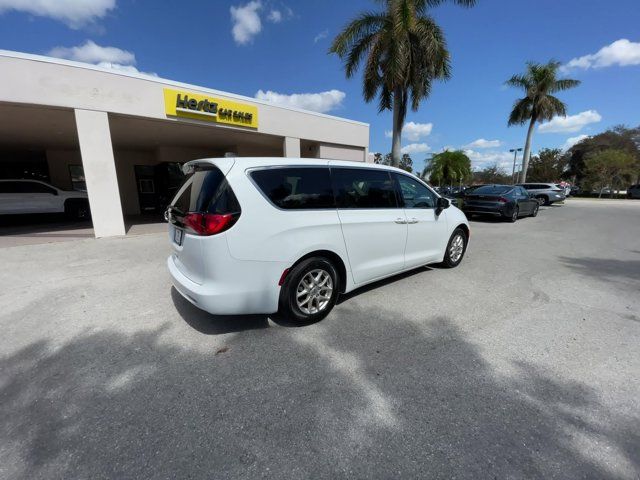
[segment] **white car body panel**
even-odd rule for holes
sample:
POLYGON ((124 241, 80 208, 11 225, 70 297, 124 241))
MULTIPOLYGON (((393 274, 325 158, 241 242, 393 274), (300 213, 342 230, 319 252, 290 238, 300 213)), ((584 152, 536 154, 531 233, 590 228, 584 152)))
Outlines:
POLYGON ((70 199, 82 199, 86 200, 89 198, 85 192, 73 191, 63 191, 47 183, 41 181, 24 179, 12 179, 10 180, 0 180, 0 185, 3 183, 20 183, 26 186, 32 184, 43 186, 52 191, 52 193, 36 192, 6 193, 0 192, 0 214, 5 215, 52 213, 65 213, 65 202, 70 199))
POLYGON ((175 225, 169 224, 169 236, 173 249, 167 263, 176 290, 195 305, 211 313, 221 315, 262 313, 269 314, 277 311, 280 292, 279 282, 284 272, 306 255, 321 251, 330 252, 341 259, 347 273, 342 291, 348 292, 372 282, 431 263, 442 261, 448 241, 454 229, 460 225, 469 226, 465 214, 452 205, 437 216, 434 209, 345 209, 283 210, 271 203, 249 176, 255 168, 321 166, 383 169, 401 173, 393 167, 332 160, 279 158, 199 159, 184 166, 186 172, 195 164, 214 164, 223 172, 241 207, 241 214, 237 222, 227 231, 213 236, 199 236, 185 232, 182 247, 174 242, 175 225), (416 219, 417 223, 407 223, 407 218, 416 219))

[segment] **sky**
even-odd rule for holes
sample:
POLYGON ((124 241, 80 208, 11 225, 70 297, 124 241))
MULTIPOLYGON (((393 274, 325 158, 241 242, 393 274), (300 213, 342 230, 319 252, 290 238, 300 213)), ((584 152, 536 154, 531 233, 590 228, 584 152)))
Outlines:
MULTIPOLYGON (((380 2, 369 0, 233 0, 189 0, 175 1, 133 0, 0 0, 0 49, 55 56, 127 71, 138 71, 166 78, 370 123, 370 152, 390 152, 391 113, 377 111, 377 102, 364 103, 360 75, 346 80, 340 59, 328 53, 331 41, 344 25, 361 12, 380 10, 380 2)), ((568 106, 568 116, 537 126, 533 142, 534 152, 542 148, 566 148, 580 139, 619 124, 640 125, 640 5, 637 0, 539 0, 532 2, 505 0, 480 0, 470 10, 446 3, 428 12, 445 31, 452 62, 452 79, 434 84, 431 96, 415 112, 409 111, 403 133, 403 151, 411 155, 416 170, 421 169, 426 158, 445 149, 464 149, 470 157, 475 170, 496 162, 510 171, 514 156, 507 150, 523 146, 527 127, 507 127, 507 120, 511 107, 522 92, 503 85, 512 74, 523 72, 527 61, 542 62, 554 59, 562 63, 562 75, 583 81, 578 88, 558 94, 568 106)))

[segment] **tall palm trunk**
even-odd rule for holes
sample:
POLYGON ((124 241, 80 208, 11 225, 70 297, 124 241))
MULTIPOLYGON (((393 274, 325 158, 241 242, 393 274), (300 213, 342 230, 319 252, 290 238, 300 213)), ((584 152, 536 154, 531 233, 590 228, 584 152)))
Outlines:
POLYGON ((530 122, 527 134, 524 151, 523 160, 522 171, 520 177, 520 183, 525 183, 529 164, 531 148, 531 143, 534 129, 536 121, 536 117, 532 116, 530 122))
POLYGON ((397 87, 394 89, 393 102, 393 119, 392 142, 392 166, 397 167, 399 166, 401 158, 401 135, 404 119, 402 113, 402 92, 401 88, 397 87))

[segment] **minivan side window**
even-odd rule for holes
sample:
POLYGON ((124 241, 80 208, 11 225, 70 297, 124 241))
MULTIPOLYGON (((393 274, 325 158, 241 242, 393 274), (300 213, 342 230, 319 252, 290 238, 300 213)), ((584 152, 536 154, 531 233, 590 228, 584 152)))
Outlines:
POLYGON ((436 204, 436 195, 424 185, 417 181, 405 175, 399 174, 394 174, 398 182, 404 204, 404 208, 435 208, 436 204))
POLYGON ((273 204, 282 209, 318 209, 335 208, 335 204, 331 184, 329 167, 278 167, 255 170, 249 174, 259 189, 273 204))
POLYGON ((374 209, 383 208, 398 208, 394 183, 388 171, 383 170, 360 168, 332 168, 331 171, 337 207, 345 209, 350 208, 374 209))

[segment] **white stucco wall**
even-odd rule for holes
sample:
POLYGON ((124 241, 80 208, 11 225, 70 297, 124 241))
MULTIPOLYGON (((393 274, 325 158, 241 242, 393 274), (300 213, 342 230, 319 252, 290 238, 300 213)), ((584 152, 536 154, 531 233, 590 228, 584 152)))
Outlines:
MULTIPOLYGON (((258 132, 278 136, 305 139, 334 144, 367 147, 369 142, 369 128, 368 124, 332 116, 277 106, 249 98, 205 88, 142 75, 119 73, 84 64, 45 57, 0 50, 0 69, 2 77, 0 84, 0 102, 7 102, 44 105, 100 111, 151 118, 166 119, 163 88, 171 88, 209 95, 224 99, 254 105, 258 107, 258 132)), ((204 123, 194 120, 169 118, 173 121, 204 123)), ((237 128, 210 124, 218 128, 237 128)))
POLYGON ((342 145, 320 144, 319 147, 319 158, 322 158, 338 160, 344 160, 364 162, 366 158, 366 148, 353 147, 342 145))

